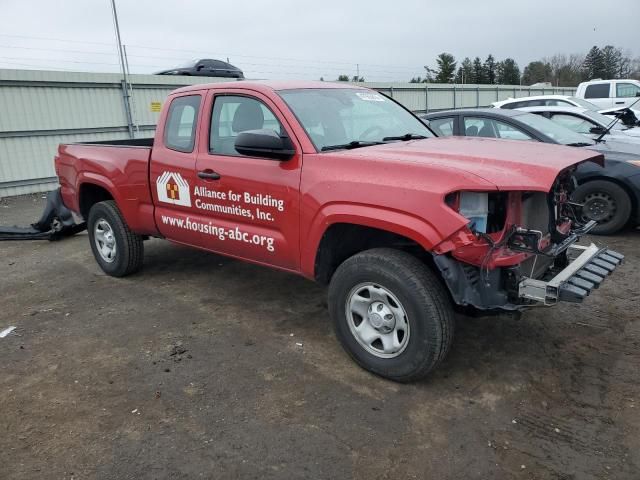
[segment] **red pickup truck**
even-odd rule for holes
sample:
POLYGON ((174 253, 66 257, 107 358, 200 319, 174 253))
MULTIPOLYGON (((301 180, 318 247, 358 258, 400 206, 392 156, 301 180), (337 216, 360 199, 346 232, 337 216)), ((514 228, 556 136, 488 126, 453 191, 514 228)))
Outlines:
POLYGON ((444 358, 452 342, 455 310, 518 311, 530 306, 582 301, 622 261, 623 255, 595 246, 577 246, 576 241, 596 223, 581 225, 573 214, 574 205, 568 200, 574 186, 571 173, 580 162, 603 162, 596 152, 552 145, 488 139, 438 138, 414 115, 392 99, 366 88, 317 82, 233 82, 179 88, 168 97, 154 139, 61 145, 55 161, 64 205, 87 221, 90 244, 99 266, 109 275, 125 276, 142 268, 144 239, 156 237, 292 272, 328 285, 329 310, 340 342, 357 363, 376 374, 398 381, 410 381, 424 376, 444 358))

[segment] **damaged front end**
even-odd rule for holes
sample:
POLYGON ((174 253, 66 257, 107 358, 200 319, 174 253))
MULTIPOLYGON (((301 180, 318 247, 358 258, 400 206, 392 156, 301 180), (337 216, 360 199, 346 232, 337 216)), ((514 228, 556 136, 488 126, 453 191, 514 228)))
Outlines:
POLYGON ((83 222, 77 223, 71 211, 63 204, 60 189, 47 193, 47 202, 44 211, 39 220, 27 227, 7 226, 0 226, 0 241, 7 240, 39 240, 43 239, 54 241, 80 232, 86 229, 86 224, 83 222))
POLYGON ((594 221, 582 225, 577 214, 580 207, 569 200, 575 186, 571 171, 567 170, 558 177, 548 193, 520 191, 502 192, 455 192, 447 196, 445 200, 448 206, 468 220, 468 224, 439 245, 435 251, 434 260, 457 304, 483 310, 521 310, 534 305, 553 305, 559 301, 580 302, 594 289, 623 261, 624 256, 611 250, 600 248, 593 244, 587 247, 576 245, 577 241, 597 225, 594 221))

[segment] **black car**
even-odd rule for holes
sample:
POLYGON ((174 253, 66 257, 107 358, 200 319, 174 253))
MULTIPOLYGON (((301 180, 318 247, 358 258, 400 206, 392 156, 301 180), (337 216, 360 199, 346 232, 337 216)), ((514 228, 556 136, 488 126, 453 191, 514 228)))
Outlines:
POLYGON ((516 110, 490 109, 462 109, 423 114, 419 117, 439 136, 468 136, 528 141, 538 141, 592 149, 604 154, 605 158, 604 168, 589 162, 581 165, 577 168, 575 176, 579 185, 573 194, 573 200, 582 205, 581 214, 584 220, 596 220, 600 224, 591 232, 602 234, 613 234, 629 224, 636 226, 640 223, 640 158, 636 155, 611 150, 605 142, 597 143, 539 115, 516 110))
POLYGON ((218 77, 244 79, 244 74, 240 69, 226 62, 213 59, 201 59, 199 60, 194 60, 173 69, 156 72, 154 73, 158 75, 175 75, 198 76, 218 77))

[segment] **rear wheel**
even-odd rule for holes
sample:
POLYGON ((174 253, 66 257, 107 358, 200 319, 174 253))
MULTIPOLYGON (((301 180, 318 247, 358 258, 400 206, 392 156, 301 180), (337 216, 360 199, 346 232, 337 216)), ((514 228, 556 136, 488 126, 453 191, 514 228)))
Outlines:
POLYGON ((604 180, 595 180, 585 183, 577 188, 572 197, 579 203, 583 204, 581 211, 581 216, 583 221, 595 220, 599 223, 591 232, 598 234, 607 235, 615 233, 624 227, 628 223, 631 213, 631 201, 629 196, 623 188, 612 182, 604 180))
POLYGON ((142 237, 132 232, 127 225, 114 201, 103 201, 92 206, 88 216, 88 230, 90 243, 95 259, 104 272, 111 276, 120 277, 128 275, 137 271, 142 267, 144 249, 142 237))
POLYGON ((395 381, 406 382, 417 380, 427 375, 447 354, 452 341, 454 328, 453 311, 448 297, 441 284, 429 269, 419 260, 406 252, 390 249, 372 249, 355 255, 344 262, 333 275, 329 289, 329 307, 337 337, 345 349, 360 366, 376 374, 395 381))

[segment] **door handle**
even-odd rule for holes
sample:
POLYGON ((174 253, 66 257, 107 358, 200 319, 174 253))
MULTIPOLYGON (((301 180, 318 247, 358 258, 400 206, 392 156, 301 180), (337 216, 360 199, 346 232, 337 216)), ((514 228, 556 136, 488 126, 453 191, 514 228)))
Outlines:
POLYGON ((622 101, 618 101, 620 102, 615 102, 615 104, 619 105, 617 104, 623 104, 626 102, 622 101))
POLYGON ((217 180, 221 178, 220 174, 211 170, 206 170, 202 171, 199 171, 197 174, 198 177, 202 179, 215 180, 217 180))

